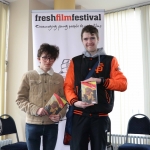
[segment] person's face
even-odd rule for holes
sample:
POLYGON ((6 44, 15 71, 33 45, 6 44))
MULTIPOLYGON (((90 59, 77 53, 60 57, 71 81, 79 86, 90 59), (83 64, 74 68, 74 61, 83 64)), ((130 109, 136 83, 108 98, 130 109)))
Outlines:
POLYGON ((82 36, 82 42, 86 50, 91 54, 95 54, 97 51, 97 47, 99 40, 99 38, 97 38, 96 34, 93 33, 93 34, 86 32, 84 32, 82 36))
POLYGON ((40 61, 40 67, 43 71, 47 72, 49 69, 50 71, 50 69, 53 64, 55 60, 55 59, 51 57, 52 56, 45 54, 47 53, 42 53, 41 57, 39 58, 38 59, 39 63, 40 61))

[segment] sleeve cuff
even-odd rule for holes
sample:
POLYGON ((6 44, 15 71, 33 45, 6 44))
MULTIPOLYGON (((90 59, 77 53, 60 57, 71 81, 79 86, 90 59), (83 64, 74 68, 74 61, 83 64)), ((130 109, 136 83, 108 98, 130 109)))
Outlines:
POLYGON ((101 80, 100 85, 104 85, 105 80, 104 77, 99 77, 101 80))
POLYGON ((79 100, 73 99, 70 101, 71 106, 72 105, 75 105, 73 104, 79 100))

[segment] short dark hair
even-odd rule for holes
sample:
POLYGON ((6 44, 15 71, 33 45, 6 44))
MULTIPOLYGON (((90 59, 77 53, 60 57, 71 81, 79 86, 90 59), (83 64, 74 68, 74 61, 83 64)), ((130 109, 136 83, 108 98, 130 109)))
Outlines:
POLYGON ((96 34, 97 38, 99 38, 99 34, 98 30, 95 26, 91 25, 87 25, 84 27, 83 28, 81 32, 81 39, 82 41, 83 33, 86 32, 92 34, 94 34, 92 33, 96 34))
POLYGON ((56 45, 51 45, 47 43, 42 43, 44 44, 41 44, 37 54, 37 57, 41 57, 41 56, 43 52, 47 54, 45 55, 50 55, 52 57, 56 60, 57 57, 58 59, 59 53, 59 47, 55 46, 56 45))

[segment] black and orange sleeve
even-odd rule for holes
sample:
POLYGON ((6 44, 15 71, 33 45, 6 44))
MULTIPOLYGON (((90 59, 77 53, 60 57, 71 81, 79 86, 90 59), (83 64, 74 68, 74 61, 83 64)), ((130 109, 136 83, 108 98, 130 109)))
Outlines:
POLYGON ((104 85, 106 88, 107 89, 111 90, 120 91, 122 92, 126 90, 127 88, 127 80, 126 78, 121 71, 121 70, 118 63, 117 59, 114 57, 113 58, 111 64, 110 78, 109 79, 105 79, 104 85))
POLYGON ((72 60, 71 59, 70 64, 65 78, 64 87, 64 92, 67 100, 69 104, 73 105, 77 100, 78 102, 78 96, 76 94, 74 84, 75 80, 74 73, 74 65, 72 60))

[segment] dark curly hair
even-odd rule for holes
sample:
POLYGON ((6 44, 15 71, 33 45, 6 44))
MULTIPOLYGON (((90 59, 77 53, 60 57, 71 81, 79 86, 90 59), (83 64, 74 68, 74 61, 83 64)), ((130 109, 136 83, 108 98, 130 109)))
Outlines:
POLYGON ((58 59, 59 53, 59 47, 55 46, 56 45, 51 45, 47 43, 43 43, 42 46, 41 44, 37 54, 37 57, 41 57, 42 53, 46 53, 46 55, 49 55, 56 60, 57 57, 58 59))
POLYGON ((92 25, 87 25, 84 27, 83 28, 81 32, 81 41, 83 37, 83 33, 86 32, 92 34, 96 34, 97 38, 99 38, 99 33, 97 28, 92 25))

